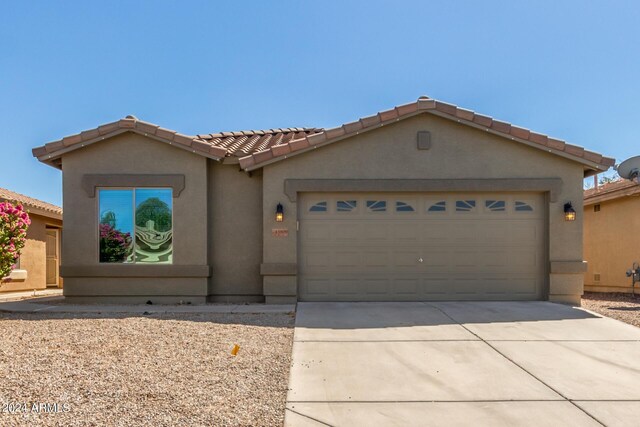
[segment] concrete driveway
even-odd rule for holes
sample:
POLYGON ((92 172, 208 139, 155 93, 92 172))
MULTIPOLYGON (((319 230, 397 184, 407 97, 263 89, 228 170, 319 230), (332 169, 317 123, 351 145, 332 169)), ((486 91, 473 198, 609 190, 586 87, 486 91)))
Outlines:
POLYGON ((393 425, 490 426, 631 426, 640 424, 640 329, 581 309, 545 302, 444 302, 440 303, 302 303, 298 304, 285 426, 393 425))

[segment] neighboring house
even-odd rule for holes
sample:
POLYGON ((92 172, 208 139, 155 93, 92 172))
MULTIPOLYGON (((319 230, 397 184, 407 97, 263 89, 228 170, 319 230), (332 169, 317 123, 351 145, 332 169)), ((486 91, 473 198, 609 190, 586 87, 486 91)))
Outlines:
POLYGON ((135 302, 240 302, 464 300, 545 300, 578 303, 583 292, 582 214, 574 221, 565 221, 565 204, 570 202, 581 213, 583 177, 607 170, 615 161, 585 149, 445 103, 424 98, 333 129, 295 128, 218 133, 189 136, 139 120, 132 116, 33 149, 38 160, 63 171, 65 223, 62 274, 65 279, 65 295, 76 300, 135 302))
POLYGON ((62 208, 15 192, 0 188, 0 202, 21 203, 28 212, 31 222, 27 230, 27 240, 21 254, 16 267, 9 276, 9 281, 0 282, 0 292, 42 289, 49 287, 62 287, 62 280, 59 275, 61 237, 62 229, 62 208))
POLYGON ((634 262, 640 263, 640 186, 636 181, 619 180, 584 191, 584 254, 588 267, 585 277, 585 290, 597 292, 631 292, 632 279, 626 276, 626 271, 632 268, 634 262))

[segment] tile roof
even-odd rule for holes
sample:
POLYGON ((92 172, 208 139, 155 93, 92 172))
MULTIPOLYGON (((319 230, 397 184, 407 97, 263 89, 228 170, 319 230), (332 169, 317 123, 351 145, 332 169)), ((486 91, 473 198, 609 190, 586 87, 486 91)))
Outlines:
POLYGON ((302 138, 275 145, 263 150, 258 150, 240 159, 240 167, 248 171, 260 168, 265 165, 317 147, 329 144, 366 131, 397 122, 402 119, 425 113, 433 114, 493 133, 531 146, 578 161, 595 170, 606 170, 615 163, 615 159, 602 156, 602 155, 548 136, 520 127, 446 103, 423 96, 415 102, 399 106, 338 127, 307 135, 302 138))
POLYGON ((598 187, 585 190, 584 193, 584 204, 589 205, 600 202, 635 195, 640 195, 640 184, 636 181, 619 179, 608 183, 598 185, 598 187))
POLYGON ((322 132, 324 130, 317 128, 277 128, 279 129, 259 130, 254 130, 208 134, 197 135, 197 137, 217 147, 227 150, 227 156, 244 157, 254 152, 267 150, 274 146, 278 145, 287 144, 293 140, 301 139, 307 136, 322 132))
POLYGON ((264 165, 302 153, 310 149, 325 145, 420 114, 429 113, 502 136, 521 143, 583 163, 591 170, 604 171, 614 164, 616 160, 554 138, 449 104, 426 97, 421 97, 416 101, 331 129, 313 128, 286 128, 213 133, 190 136, 143 121, 132 116, 46 144, 33 149, 33 155, 42 161, 56 167, 61 168, 60 157, 65 153, 125 132, 134 132, 216 160, 231 157, 239 158, 240 168, 249 171, 260 168, 264 165))
POLYGON ((18 202, 29 208, 34 208, 38 210, 38 212, 33 212, 45 215, 49 214, 53 217, 58 218, 62 216, 62 208, 58 206, 18 193, 0 187, 0 199, 8 201, 12 201, 18 202))
POLYGON ((33 155, 42 161, 60 168, 59 157, 65 153, 125 132, 135 132, 195 153, 217 160, 224 158, 227 153, 226 149, 218 147, 196 136, 190 136, 173 131, 148 122, 139 120, 134 116, 128 116, 123 119, 102 125, 94 129, 81 132, 64 138, 60 140, 48 143, 43 146, 37 147, 32 150, 33 155))
POLYGON ((128 116, 123 119, 102 125, 94 129, 81 132, 33 149, 33 155, 42 161, 57 167, 61 167, 59 159, 62 154, 128 131, 138 133, 217 160, 230 156, 243 157, 257 151, 265 150, 275 145, 285 144, 295 139, 299 139, 323 131, 316 128, 283 128, 263 130, 254 130, 201 134, 193 136, 182 134, 138 119, 134 116, 128 116))

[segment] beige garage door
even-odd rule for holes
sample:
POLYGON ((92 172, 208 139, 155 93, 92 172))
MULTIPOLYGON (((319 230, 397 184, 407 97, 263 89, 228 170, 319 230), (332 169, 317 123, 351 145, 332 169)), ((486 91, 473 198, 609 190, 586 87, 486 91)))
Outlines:
POLYGON ((477 193, 415 194, 363 193, 309 194, 300 197, 299 263, 300 267, 299 294, 302 301, 389 301, 444 300, 532 300, 541 298, 544 281, 544 212, 542 195, 531 193, 477 193))

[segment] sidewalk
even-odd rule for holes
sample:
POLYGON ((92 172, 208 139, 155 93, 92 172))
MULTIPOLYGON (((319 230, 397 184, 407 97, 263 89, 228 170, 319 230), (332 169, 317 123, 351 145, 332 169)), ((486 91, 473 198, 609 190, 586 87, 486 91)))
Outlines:
POLYGON ((26 291, 8 292, 4 292, 0 293, 0 302, 22 300, 40 297, 47 297, 62 296, 63 290, 58 288, 48 288, 50 289, 32 290, 26 291))
POLYGON ((29 292, 14 293, 13 298, 0 298, 0 312, 37 313, 41 312, 62 313, 123 313, 142 314, 165 313, 226 313, 230 314, 241 313, 249 314, 268 313, 286 313, 295 312, 296 308, 295 304, 281 305, 249 304, 215 304, 193 305, 112 305, 46 304, 50 301, 62 300, 61 289, 58 294, 44 294, 33 297, 33 291, 29 292), (26 294, 19 296, 16 294, 26 294))

